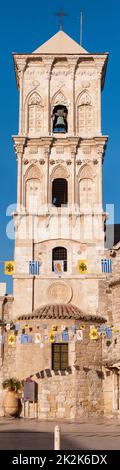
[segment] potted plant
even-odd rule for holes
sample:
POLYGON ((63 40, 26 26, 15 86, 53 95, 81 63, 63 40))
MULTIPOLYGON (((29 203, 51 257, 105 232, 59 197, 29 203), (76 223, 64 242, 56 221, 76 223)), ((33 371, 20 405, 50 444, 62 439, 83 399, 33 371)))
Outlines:
POLYGON ((21 401, 18 393, 21 389, 22 387, 21 382, 17 379, 12 377, 8 379, 3 382, 3 389, 7 389, 7 392, 4 399, 4 412, 5 416, 17 417, 20 415, 22 406, 21 405, 21 401))

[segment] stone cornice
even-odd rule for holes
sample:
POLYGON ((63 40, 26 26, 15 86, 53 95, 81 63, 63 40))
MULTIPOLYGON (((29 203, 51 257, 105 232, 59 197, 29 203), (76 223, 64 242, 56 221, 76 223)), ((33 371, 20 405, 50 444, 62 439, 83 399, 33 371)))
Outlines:
POLYGON ((97 146, 98 156, 98 158, 101 157, 103 161, 104 158, 108 136, 99 136, 91 138, 83 138, 79 136, 72 136, 68 135, 64 138, 61 136, 56 137, 53 135, 44 137, 46 136, 34 137, 30 138, 26 136, 19 135, 15 136, 15 134, 12 138, 12 139, 14 143, 15 152, 17 156, 22 155, 25 147, 32 148, 44 147, 45 151, 45 153, 49 153, 51 148, 51 147, 55 147, 59 149, 60 147, 63 149, 69 146, 71 149, 71 154, 74 155, 76 154, 78 148, 82 145, 83 149, 87 147, 97 146))
POLYGON ((96 66, 98 70, 98 75, 101 79, 101 84, 103 89, 108 59, 108 53, 98 53, 100 54, 92 53, 83 53, 72 55, 74 54, 63 54, 65 53, 60 54, 54 53, 56 54, 43 53, 45 54, 39 53, 29 54, 25 53, 21 54, 13 53, 14 66, 17 84, 17 85, 19 89, 20 78, 24 72, 30 60, 31 61, 42 60, 44 63, 46 69, 47 66, 47 73, 48 71, 48 64, 49 66, 49 72, 50 70, 53 62, 56 57, 58 58, 62 58, 64 57, 68 59, 68 65, 74 62, 74 64, 73 68, 76 66, 75 62, 76 60, 76 65, 79 60, 86 60, 93 59, 96 66), (49 60, 49 65, 48 63, 49 60))

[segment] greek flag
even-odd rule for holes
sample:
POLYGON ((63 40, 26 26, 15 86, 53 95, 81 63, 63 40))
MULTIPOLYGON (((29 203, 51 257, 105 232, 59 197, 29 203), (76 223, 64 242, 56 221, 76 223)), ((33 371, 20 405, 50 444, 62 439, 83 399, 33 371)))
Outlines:
POLYGON ((41 265, 40 261, 29 261, 29 274, 32 275, 39 275, 40 273, 40 265, 41 265))
POLYGON ((103 274, 104 273, 112 273, 112 260, 110 259, 102 259, 101 262, 101 266, 103 274))

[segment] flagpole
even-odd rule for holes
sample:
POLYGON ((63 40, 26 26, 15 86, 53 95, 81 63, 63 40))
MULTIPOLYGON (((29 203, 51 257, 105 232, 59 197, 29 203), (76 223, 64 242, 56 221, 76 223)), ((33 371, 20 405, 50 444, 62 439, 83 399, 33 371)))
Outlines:
POLYGON ((80 16, 80 44, 82 47, 82 43, 83 31, 83 14, 81 11, 80 16))

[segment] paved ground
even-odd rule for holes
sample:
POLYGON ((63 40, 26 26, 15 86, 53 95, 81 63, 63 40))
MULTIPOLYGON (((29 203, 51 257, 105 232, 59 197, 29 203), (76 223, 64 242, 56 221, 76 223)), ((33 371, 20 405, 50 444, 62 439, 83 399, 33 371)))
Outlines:
MULTIPOLYGON (((89 418, 89 420, 83 420, 79 423, 60 423, 61 431, 61 449, 71 450, 76 449, 80 450, 91 449, 93 450, 98 449, 107 450, 120 449, 120 420, 112 419, 104 420, 106 419, 89 418)), ((48 422, 42 422, 34 420, 23 419, 21 418, 16 420, 4 418, 0 418, 0 449, 25 450, 46 450, 53 449, 53 438, 54 426, 59 423, 48 422)))

